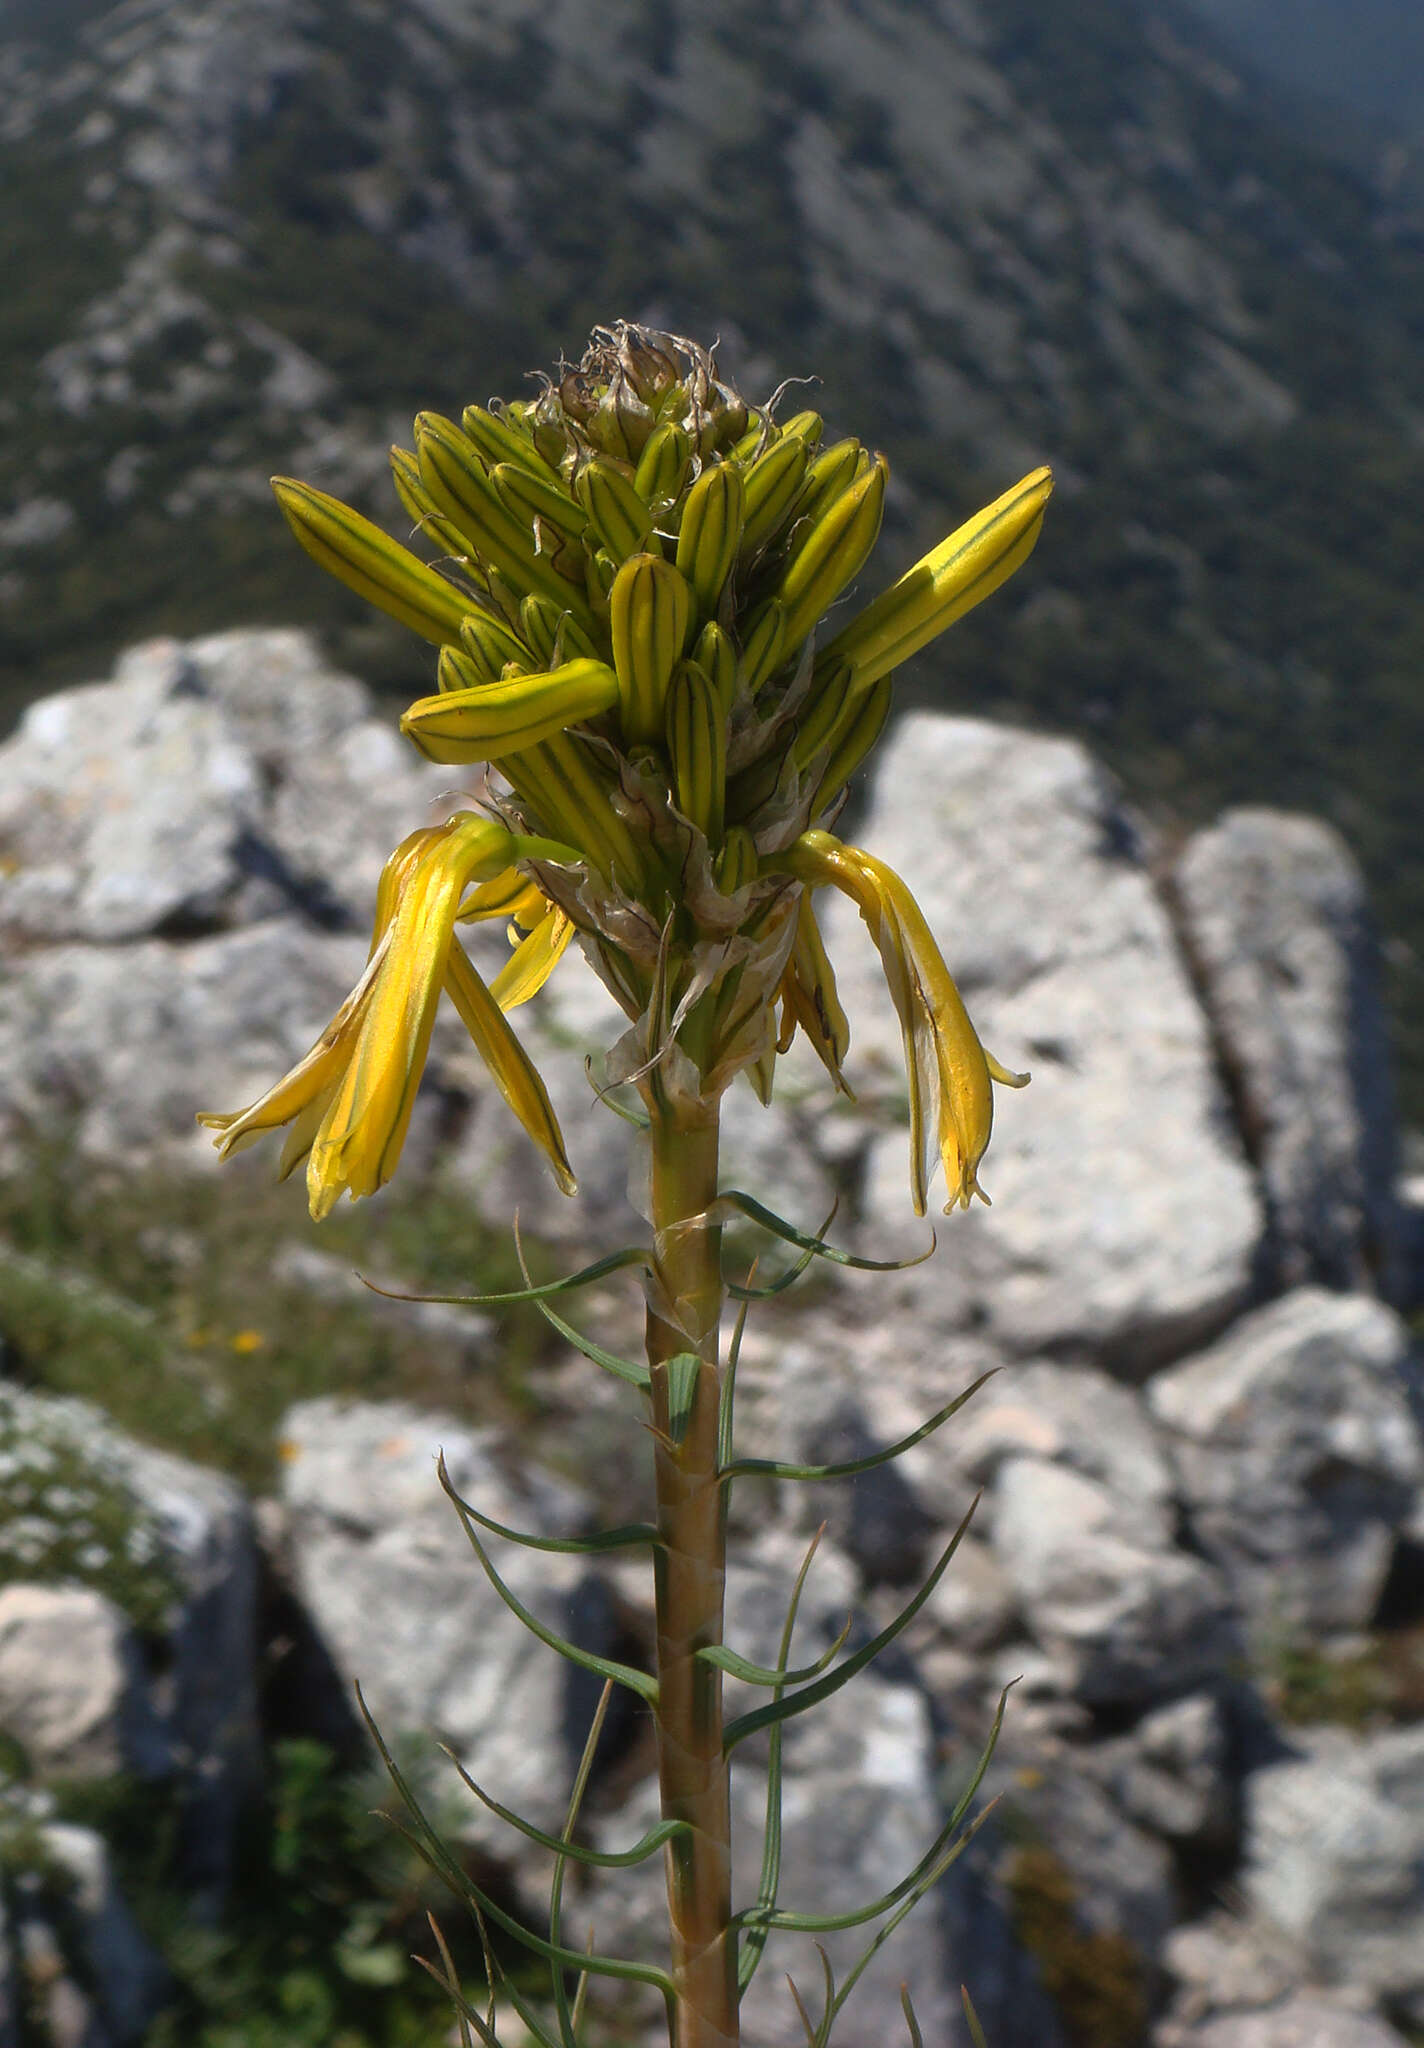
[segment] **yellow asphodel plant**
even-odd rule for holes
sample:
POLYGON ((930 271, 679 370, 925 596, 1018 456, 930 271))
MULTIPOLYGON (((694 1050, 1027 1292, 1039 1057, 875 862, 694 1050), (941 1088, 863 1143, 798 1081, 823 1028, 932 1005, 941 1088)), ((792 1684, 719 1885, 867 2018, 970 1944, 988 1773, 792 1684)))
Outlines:
MULTIPOLYGON (((652 1242, 646 1249, 647 1387, 655 1439, 657 1668, 639 1684, 658 1725, 672 1942, 664 1989, 675 2048, 735 2043, 752 1921, 732 1912, 721 1640, 727 1447, 722 1407, 719 1101, 740 1072, 768 1100, 776 1059, 802 1031, 840 1086, 850 1038, 812 904, 818 888, 846 893, 871 930, 903 1032, 911 1109, 911 1187, 919 1214, 938 1158, 950 1208, 969 1205, 992 1126, 992 1084, 1023 1085, 982 1048, 935 941, 903 880, 826 828, 890 712, 891 671, 1003 583, 1034 546, 1052 481, 1040 468, 971 519, 837 631, 818 641, 818 622, 863 568, 879 534, 888 466, 851 438, 823 446, 821 418, 748 406, 696 344, 624 323, 597 332, 581 363, 530 401, 417 418, 413 448, 392 451, 395 485, 429 562, 326 493, 285 478, 273 485, 298 540, 324 568, 439 648, 436 691, 410 705, 401 728, 430 760, 481 769, 480 804, 407 838, 383 871, 366 971, 306 1059, 246 1111, 205 1115, 223 1154, 284 1126, 283 1174, 305 1159, 311 1213, 377 1190, 396 1169, 443 989, 566 1194, 576 1187, 546 1089, 503 1014, 535 994, 575 938, 631 1022, 609 1057, 607 1081, 635 1085, 647 1110, 652 1242), (507 966, 486 988, 459 941, 462 922, 504 916, 517 942, 507 966)), ((577 2038, 559 1995, 560 2042, 577 2038)))

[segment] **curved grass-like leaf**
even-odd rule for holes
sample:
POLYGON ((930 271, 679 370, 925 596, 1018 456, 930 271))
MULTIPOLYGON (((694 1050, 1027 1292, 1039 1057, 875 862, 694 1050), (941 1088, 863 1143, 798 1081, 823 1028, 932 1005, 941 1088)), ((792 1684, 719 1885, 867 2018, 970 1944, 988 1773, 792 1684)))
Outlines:
POLYGON ((584 1062, 585 1074, 596 1100, 633 1128, 645 1133, 650 1129, 650 1120, 647 1115, 615 1100, 612 1088, 600 1088, 592 1079, 593 1060, 592 1055, 586 1055, 584 1062))
POLYGON ((946 1570, 970 1524, 983 1493, 977 1494, 946 1548, 916 1595, 886 1627, 847 1659, 844 1664, 786 1698, 776 1700, 740 1716, 728 1725, 724 1737, 724 1753, 728 1753, 749 1735, 805 1711, 837 1692, 898 1636, 924 1605, 946 1570))
POLYGON ((977 1819, 969 1831, 939 1862, 904 1900, 890 1917, 877 1931, 834 1997, 827 2021, 832 2024, 863 1972, 907 1916, 939 1880, 968 1845, 992 1809, 992 1803, 977 1819))
POLYGON ((907 1984, 902 1983, 900 1990, 902 2008, 906 2021, 910 2039, 910 2048, 924 2048, 923 2036, 915 2012, 907 1984))
POLYGON ((725 1480, 751 1476, 765 1476, 798 1480, 822 1480, 856 1476, 891 1461, 935 1431, 961 1408, 1002 1368, 994 1367, 982 1375, 957 1397, 915 1430, 889 1447, 855 1460, 823 1465, 798 1465, 783 1461, 753 1459, 736 1461, 724 1467, 721 1477, 725 1480))
MULTIPOLYGON (((782 1771, 784 1730, 779 1724, 770 1731, 768 1751, 767 1803, 762 1866, 758 1885, 757 1906, 767 1911, 774 1910, 779 1889, 782 1837, 782 1771)), ((789 1655, 800 1599, 815 1554, 824 1533, 824 1523, 812 1537, 792 1589, 779 1646, 778 1661, 783 1667, 789 1655)), ((737 1962, 739 1994, 744 1992, 755 1973, 765 1948, 768 1930, 762 1925, 753 1926, 740 1942, 737 1962)))
POLYGON ((967 1845, 993 1806, 977 1819, 968 1834, 945 1855, 985 1775, 1000 1734, 1010 1687, 1003 1690, 990 1732, 971 1779, 935 1839, 910 1872, 891 1889, 867 1905, 838 1914, 816 1915, 779 1910, 767 1915, 755 1906, 734 1917, 740 1925, 759 1924, 777 1930, 804 1933, 826 1933, 862 1925, 897 1906, 911 1891, 918 1897, 926 1883, 933 1884, 967 1845))
POLYGON ((356 1691, 361 1714, 395 1788, 413 1822, 413 1829, 396 1824, 430 1867, 447 1882, 459 1896, 533 1954, 569 1969, 590 1971, 601 1976, 651 1985, 660 1991, 671 2010, 676 1991, 667 1973, 655 1966, 563 1949, 531 1930, 489 1896, 451 1856, 437 1830, 428 1819, 386 1745, 358 1687, 356 1691))
MULTIPOLYGON (((549 1906, 549 1940, 555 1946, 561 1946, 563 1885, 572 1836, 586 1789, 599 1739, 605 1722, 612 1691, 612 1681, 606 1681, 597 1704, 572 1787, 563 1830, 556 1851, 549 1906)), ((550 1975, 563 2048, 578 2048, 575 2024, 564 1981, 564 1970, 553 1965, 550 1975)), ((587 1980, 586 1975, 580 1975, 580 1988, 587 1980)))
POLYGON ((475 1781, 452 1751, 445 1747, 444 1751, 469 1791, 491 1812, 530 1841, 555 1853, 564 1853, 590 1868, 628 1868, 645 1861, 668 1841, 689 1831, 689 1822, 673 1819, 659 1822, 629 1849, 621 1852, 595 1851, 582 1845, 565 1844, 558 1838, 543 1831, 496 1800, 475 1781))
POLYGON ((437 1473, 442 1487, 455 1506, 468 1539, 491 1585, 503 1602, 530 1632, 569 1661, 628 1688, 651 1705, 656 1704, 658 1688, 654 1677, 633 1667, 580 1648, 540 1622, 518 1599, 496 1571, 476 1532, 475 1524, 459 1496, 454 1492, 442 1454, 437 1462, 437 1473))
POLYGON ((549 1323, 581 1354, 620 1380, 644 1390, 650 1386, 650 1374, 646 1363, 627 1360, 605 1349, 566 1322, 541 1297, 533 1304, 549 1323))
POLYGON ((562 1539, 538 1536, 517 1530, 486 1515, 455 1494, 451 1485, 446 1490, 462 1511, 488 1532, 526 1548, 557 1554, 596 1555, 621 1548, 645 1544, 656 1545, 660 1540, 656 1527, 643 1523, 626 1525, 580 1537, 562 1539))
POLYGON ((797 1669, 760 1666, 724 1645, 706 1645, 694 1652, 698 1658, 717 1667, 730 1676, 750 1684, 773 1686, 802 1683, 818 1676, 826 1669, 847 1639, 853 1625, 853 1617, 848 1619, 835 1639, 814 1663, 797 1669))
POLYGON ((930 1244, 923 1253, 904 1260, 878 1261, 850 1253, 828 1244, 819 1237, 802 1231, 743 1191, 734 1189, 720 1192, 717 1201, 738 1211, 782 1240, 829 1262, 858 1270, 884 1272, 907 1270, 927 1261, 935 1249, 935 1237, 932 1230, 930 1244))
MULTIPOLYGON (((583 1355, 617 1378, 644 1389, 650 1385, 650 1370, 645 1362, 626 1360, 598 1345, 576 1330, 548 1307, 544 1298, 537 1298, 534 1304, 547 1321, 583 1355)), ((527 1286, 532 1286, 521 1237, 517 1211, 513 1225, 513 1233, 520 1270, 527 1286)))
MULTIPOLYGON (((718 1459, 719 1473, 728 1466, 732 1457, 735 1389, 742 1342, 750 1306, 750 1295, 744 1289, 731 1339, 720 1399, 718 1435, 718 1459)), ((757 1270, 754 1260, 748 1272, 748 1289, 757 1270)))
POLYGON ((961 1985, 961 1999, 974 2048, 987 2048, 986 2038, 966 1986, 961 1985))
POLYGON ((644 1247, 625 1247, 564 1278, 519 1289, 483 1295, 413 1294, 380 1287, 363 1276, 358 1276, 370 1291, 392 1300, 417 1303, 436 1303, 472 1307, 502 1306, 533 1302, 587 1285, 614 1272, 639 1264, 646 1264, 649 1256, 644 1247))

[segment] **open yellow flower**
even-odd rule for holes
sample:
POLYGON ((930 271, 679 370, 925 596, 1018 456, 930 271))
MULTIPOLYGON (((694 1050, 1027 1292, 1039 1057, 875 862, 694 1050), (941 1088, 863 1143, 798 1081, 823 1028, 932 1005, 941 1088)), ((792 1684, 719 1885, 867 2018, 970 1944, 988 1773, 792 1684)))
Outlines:
MULTIPOLYGON (((388 860, 379 889, 371 952, 365 971, 311 1051, 287 1076, 243 1112, 203 1114, 198 1121, 217 1131, 222 1156, 281 1126, 290 1126, 279 1166, 284 1178, 305 1157, 311 1215, 325 1216, 343 1190, 353 1198, 374 1192, 391 1177, 401 1153, 427 1055, 441 987, 445 987, 511 1109, 547 1158, 563 1191, 573 1193, 576 1186, 544 1084, 503 1018, 499 991, 485 988, 455 937, 455 924, 471 884, 497 884, 518 907, 529 887, 511 868, 520 843, 504 827, 463 812, 443 824, 411 834, 388 860)), ((504 971, 516 970, 503 994, 506 1007, 534 992, 558 959, 568 936, 548 928, 561 914, 548 908, 504 971), (536 951, 520 958, 535 939, 536 951)))
MULTIPOLYGON (((992 1133, 992 1081, 1015 1088, 1026 1085, 1030 1076, 1009 1071, 983 1048, 936 943, 908 887, 885 863, 818 830, 801 835, 781 861, 809 887, 834 885, 855 902, 878 948, 903 1035, 910 1101, 912 1195, 917 1215, 926 1213, 928 1184, 936 1149, 944 1169, 948 1198, 945 1209, 967 1208, 975 1195, 988 1204, 976 1174, 992 1133)), ((823 996, 816 1011, 828 1007, 823 996)))

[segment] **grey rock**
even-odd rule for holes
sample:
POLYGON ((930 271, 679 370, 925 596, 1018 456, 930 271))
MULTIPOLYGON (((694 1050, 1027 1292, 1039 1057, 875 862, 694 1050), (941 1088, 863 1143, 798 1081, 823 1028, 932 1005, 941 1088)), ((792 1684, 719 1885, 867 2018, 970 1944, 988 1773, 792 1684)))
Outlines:
POLYGON ((0 1072, 5 1078, 5 1129, 12 1144, 26 1132, 68 1123, 82 1152, 118 1160, 181 1146, 192 1157, 210 1158, 208 1138, 193 1123, 197 1109, 239 1109, 258 1097, 309 1049, 360 972, 366 950, 359 938, 316 934, 297 917, 281 917, 241 931, 179 945, 153 940, 122 948, 67 945, 26 954, 0 986, 0 1072))
POLYGON ((122 1772, 148 1777, 166 1774, 171 1761, 147 1689, 147 1675, 133 1628, 115 1605, 92 1587, 17 1584, 0 1589, 0 1731, 20 1745, 33 1771, 39 1776, 94 1780, 122 1772))
POLYGON ((1127 1735, 1099 1742, 1083 1752, 1079 1764, 1108 1791, 1120 1809, 1152 1835, 1180 1844, 1224 1846, 1229 1841, 1234 1805, 1229 1772, 1228 1741, 1219 1700, 1204 1692, 1179 1699, 1146 1714, 1127 1735))
MULTIPOLYGON (((1028 1091, 998 1094, 995 1138, 981 1175, 996 1204, 945 1224, 936 1257, 899 1278, 896 1292, 925 1327, 953 1329, 972 1317, 992 1340, 1018 1351, 1075 1349, 1099 1354, 1129 1377, 1213 1334, 1246 1299, 1263 1219, 1215 1072, 1210 1041, 1135 831, 1110 780, 1079 746, 973 721, 917 713, 899 723, 880 755, 867 818, 857 834, 909 882, 942 946, 984 1040, 1008 1066, 1035 1071, 1028 1091)), ((848 1077, 864 1102, 889 1108, 904 1094, 899 1033, 874 956, 853 909, 827 904, 826 925, 854 1038, 848 1077)), ((887 1130, 872 1148, 864 1197, 877 1247, 903 1252, 911 1240, 903 1129, 887 1130)))
MULTIPOLYGON (((546 1829, 560 1826, 583 1729, 570 1752, 563 1668, 502 1603, 480 1566, 436 1477, 436 1454, 443 1449, 452 1483, 479 1511, 510 1525, 555 1535, 573 1532, 587 1516, 587 1505, 572 1489, 535 1474, 515 1475, 495 1433, 397 1403, 351 1404, 322 1400, 300 1404, 282 1423, 283 1488, 295 1588, 326 1652, 345 1685, 359 1682, 375 1723, 400 1754, 417 1739, 429 1765, 437 1742, 445 1742, 491 1794, 546 1829)), ((545 1625, 567 1634, 584 1569, 575 1561, 491 1540, 494 1565, 513 1592, 545 1625)), ((515 1867, 531 1857, 541 1873, 548 1864, 473 1800, 443 1766, 445 1787, 456 1803, 444 1816, 461 1837, 515 1867)))
POLYGON ((1330 1727, 1300 1733, 1299 1755, 1255 1772, 1247 1782, 1244 1889, 1254 1908, 1285 1931, 1309 1956, 1316 1976, 1424 2012, 1424 1895, 1419 1876, 1424 1854, 1424 1727, 1412 1726, 1360 1738, 1330 1727))
POLYGON ((117 1887, 106 1845, 93 1830, 55 1821, 41 1829, 42 1851, 60 1866, 68 1880, 68 1901, 79 1926, 77 1963, 91 1992, 96 2018, 105 2035, 118 2046, 137 2040, 159 2009, 169 1984, 165 1968, 139 1929, 117 1887))
MULTIPOLYGON (((1004 1461, 1019 1456, 1043 1459, 1066 1466, 1101 1485, 1118 1503, 1124 1527, 1134 1535, 1161 1543, 1170 1537, 1173 1521, 1173 1475, 1139 1395, 1097 1368, 1032 1361, 1007 1365, 946 1426, 907 1456, 905 1470, 917 1479, 922 1499, 955 1499, 968 1489, 990 1484, 1004 1461)), ((923 1372, 920 1400, 927 1403, 934 1391, 930 1371, 923 1372)), ((878 1383, 869 1397, 873 1409, 880 1405, 878 1383)))
MULTIPOLYGON (((0 1386, 8 1426, 39 1441, 67 1444, 109 1484, 123 1488, 134 1504, 135 1523, 173 1587, 174 1598, 161 1631, 160 1674, 151 1678, 147 1696, 177 1781, 181 1814, 180 1861, 185 1880, 199 1897, 218 1898, 227 1883, 237 1821, 255 1790, 258 1768, 256 1657, 256 1555, 251 1513, 241 1490, 222 1476, 129 1438, 91 1404, 0 1386)), ((145 1735, 141 1755, 156 1762, 145 1735)))
POLYGON ((43 945, 72 938, 106 942, 236 924, 297 907, 319 926, 367 924, 384 856, 416 825, 432 821, 431 800, 452 781, 447 770, 435 775, 372 709, 362 685, 328 670, 311 640, 301 632, 233 632, 187 643, 161 639, 133 649, 120 660, 113 680, 59 693, 32 706, 0 754, 0 842, 7 856, 0 886, 0 931, 43 945))
POLYGON ((1173 2037, 1172 2048, 1218 2048, 1403 2048, 1404 2037, 1374 2014, 1352 2010, 1317 1996, 1302 1995, 1263 2012, 1221 2015, 1190 2033, 1173 2037))
POLYGON ((1076 1695, 1092 1705, 1142 1705, 1190 1690, 1220 1671, 1233 1646, 1225 1588, 1211 1566, 1166 1544, 1156 1531, 1135 1526, 1120 1502, 1101 1485, 1067 1468, 1041 1459, 1015 1457, 1000 1466, 989 1503, 993 1546, 1011 1581, 1033 1639, 1070 1666, 1076 1695))
POLYGON ((1157 1376, 1146 1391, 1149 1406, 1166 1433, 1198 1544, 1224 1570, 1257 1638, 1358 1628, 1369 1622, 1389 1568, 1396 1530, 1409 1514, 1424 1475, 1424 1441, 1410 1405, 1405 1377, 1409 1332, 1393 1312, 1372 1298, 1300 1289, 1245 1319, 1208 1351, 1157 1376))
POLYGON ((1263 1179, 1279 1276, 1290 1286, 1316 1278, 1338 1288, 1398 1287, 1399 1231, 1393 1189, 1396 1143, 1387 1036, 1363 878, 1341 836, 1320 820, 1261 809, 1233 809, 1189 842, 1172 877, 1189 947, 1235 1089, 1244 1132, 1263 1179))
POLYGON ((1288 1935, 1238 1902, 1234 1912, 1219 1906, 1199 1920, 1185 1922, 1172 1929, 1162 1947, 1162 1963, 1176 1990, 1154 2038, 1155 2048, 1182 2048, 1196 2038, 1196 2027, 1216 2013, 1260 2010, 1279 2005, 1302 1987, 1310 1975, 1309 1961, 1288 1935))

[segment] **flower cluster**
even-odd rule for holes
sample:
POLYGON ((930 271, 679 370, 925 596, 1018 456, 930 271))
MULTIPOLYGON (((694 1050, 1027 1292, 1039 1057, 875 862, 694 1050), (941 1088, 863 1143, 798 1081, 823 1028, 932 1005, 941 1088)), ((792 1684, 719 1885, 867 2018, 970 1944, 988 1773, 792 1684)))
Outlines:
POLYGON ((892 669, 1000 585, 1033 548, 1052 481, 1039 469, 975 516, 839 630, 818 643, 817 623, 863 568, 880 531, 888 465, 852 438, 824 445, 821 418, 748 406, 696 344, 625 323, 597 332, 581 363, 528 401, 415 420, 415 448, 392 451, 394 479, 405 510, 438 559, 428 563, 326 493, 284 478, 273 486, 301 545, 347 585, 439 647, 437 691, 410 706, 401 728, 431 760, 480 768, 481 807, 411 836, 386 864, 367 971, 306 1059, 246 1112, 207 1116, 223 1152, 285 1124, 284 1173, 305 1157, 312 1213, 381 1186, 399 1157, 441 990, 446 990, 510 1105, 568 1192, 575 1185, 545 1089, 503 1015, 539 989, 574 936, 632 1022, 610 1058, 610 1080, 711 1100, 742 1070, 767 1099, 776 1058, 801 1030, 839 1083, 850 1036, 814 915, 813 891, 828 886, 851 896, 872 932, 904 1032, 912 1111, 912 1188, 921 1213, 935 1156, 943 1162, 950 1204, 968 1205, 991 1128, 991 1081, 1021 1084, 983 1052, 925 921, 899 877, 823 829, 889 715, 892 669), (513 956, 487 989, 459 943, 459 923, 498 915, 512 919, 513 956))

